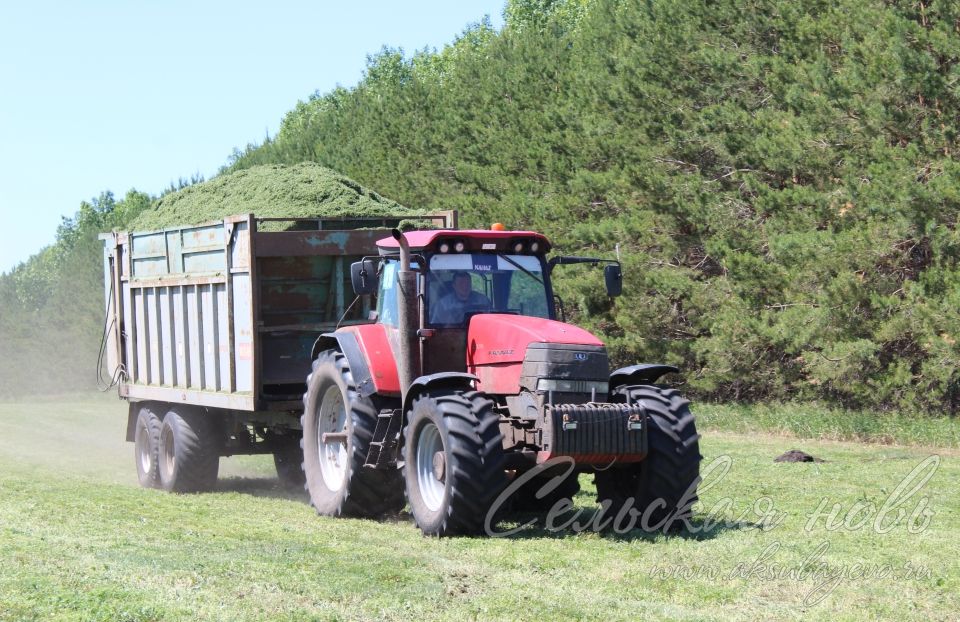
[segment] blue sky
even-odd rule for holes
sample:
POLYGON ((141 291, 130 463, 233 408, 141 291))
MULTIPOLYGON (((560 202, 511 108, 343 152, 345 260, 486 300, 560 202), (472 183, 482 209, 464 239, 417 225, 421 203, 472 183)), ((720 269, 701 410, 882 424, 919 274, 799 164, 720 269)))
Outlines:
POLYGON ((337 85, 352 86, 360 79, 368 56, 386 45, 407 51, 443 45, 486 14, 499 29, 505 0, 435 0, 323 2, 276 0, 269 2, 160 0, 56 2, 3 2, 0 18, 0 272, 6 272, 53 241, 61 216, 71 216, 82 202, 110 189, 119 197, 131 188, 156 194, 177 179, 199 173, 209 179, 226 162, 233 149, 275 133, 285 112, 315 91, 326 92, 337 85))

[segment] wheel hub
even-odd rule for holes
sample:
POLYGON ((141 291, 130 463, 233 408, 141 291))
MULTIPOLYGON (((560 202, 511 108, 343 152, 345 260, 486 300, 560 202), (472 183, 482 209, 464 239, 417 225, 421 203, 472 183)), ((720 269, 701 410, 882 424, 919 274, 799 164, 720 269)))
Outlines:
POLYGON ((415 466, 417 487, 424 504, 430 511, 435 512, 441 509, 446 492, 445 474, 447 469, 446 451, 444 447, 442 436, 436 424, 428 420, 416 434, 416 443, 415 466))
POLYGON ((438 450, 433 456, 432 464, 433 468, 433 475, 437 481, 443 482, 445 478, 446 462, 444 452, 438 450))
POLYGON ((338 385, 332 385, 325 392, 318 407, 317 420, 317 447, 321 473, 328 490, 338 491, 344 486, 348 468, 349 435, 347 431, 347 411, 342 393, 338 385))

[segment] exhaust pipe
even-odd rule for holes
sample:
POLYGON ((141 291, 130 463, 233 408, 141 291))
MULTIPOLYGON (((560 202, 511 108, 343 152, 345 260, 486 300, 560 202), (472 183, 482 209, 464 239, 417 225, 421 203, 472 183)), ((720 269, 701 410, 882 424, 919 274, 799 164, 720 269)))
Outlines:
POLYGON ((411 254, 407 238, 397 229, 392 229, 391 234, 398 242, 400 249, 400 268, 398 272, 398 320, 400 336, 399 349, 398 374, 402 393, 404 397, 413 381, 421 372, 421 353, 418 333, 420 317, 417 290, 418 271, 411 269, 411 254))

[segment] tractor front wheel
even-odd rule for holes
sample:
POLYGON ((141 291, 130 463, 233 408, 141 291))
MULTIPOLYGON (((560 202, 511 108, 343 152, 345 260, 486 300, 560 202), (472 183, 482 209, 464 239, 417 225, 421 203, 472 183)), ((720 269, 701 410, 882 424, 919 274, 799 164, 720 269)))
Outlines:
POLYGON ((430 536, 465 535, 479 533, 494 500, 506 484, 501 434, 499 430, 499 418, 490 400, 477 391, 447 390, 423 394, 414 401, 405 430, 404 467, 407 497, 415 522, 424 534, 430 536))
POLYGON ((647 412, 648 434, 648 455, 642 462, 621 466, 614 466, 595 474, 598 503, 609 504, 606 515, 615 518, 628 504, 632 504, 636 526, 647 531, 667 531, 681 525, 683 520, 691 514, 691 507, 697 500, 696 490, 700 480, 699 474, 700 456, 694 415, 689 411, 689 402, 674 389, 643 385, 619 387, 612 395, 616 399, 642 406, 647 412))

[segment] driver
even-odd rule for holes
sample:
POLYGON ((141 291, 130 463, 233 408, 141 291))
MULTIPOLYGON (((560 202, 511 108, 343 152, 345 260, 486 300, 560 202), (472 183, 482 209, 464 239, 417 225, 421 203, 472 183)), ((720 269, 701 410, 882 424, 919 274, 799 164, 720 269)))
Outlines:
POLYGON ((464 316, 467 311, 480 310, 486 310, 490 308, 491 302, 486 296, 472 289, 472 280, 470 274, 464 271, 454 272, 452 283, 452 291, 441 298, 431 309, 431 322, 438 324, 463 324, 464 316))

